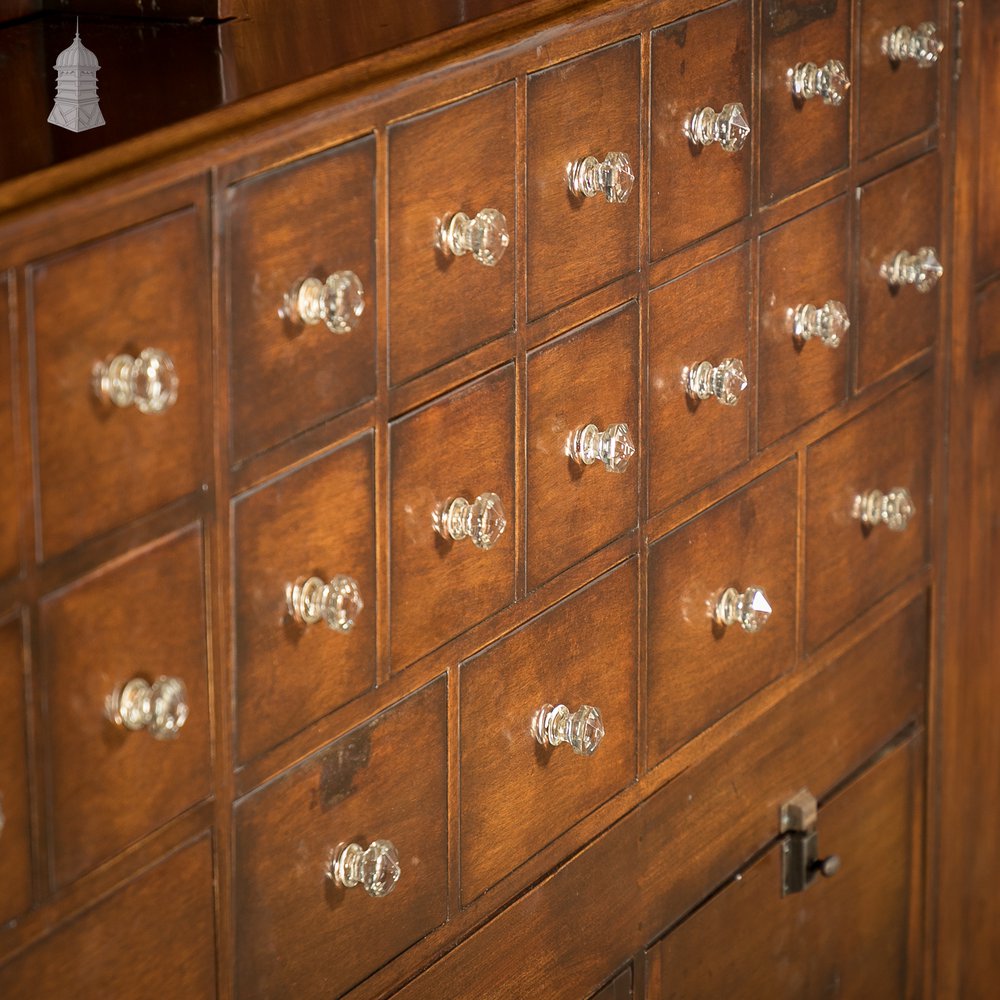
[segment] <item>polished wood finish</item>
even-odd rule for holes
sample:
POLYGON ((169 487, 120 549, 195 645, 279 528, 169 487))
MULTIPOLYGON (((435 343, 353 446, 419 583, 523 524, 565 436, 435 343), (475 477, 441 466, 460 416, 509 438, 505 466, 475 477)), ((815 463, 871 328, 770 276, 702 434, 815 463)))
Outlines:
MULTIPOLYGON (((14 399, 12 381, 12 363, 13 331, 8 325, 10 301, 6 276, 0 273, 0 467, 13 471, 15 466, 14 399)), ((9 576, 18 570, 20 561, 20 512, 17 475, 7 474, 0 482, 0 578, 9 576)))
POLYGON ((636 525, 640 455, 635 453, 624 472, 608 472, 600 462, 584 467, 568 455, 575 432, 593 422, 602 432, 612 423, 626 423, 634 442, 638 439, 639 352, 638 311, 632 303, 625 309, 568 333, 528 356, 527 388, 527 558, 528 586, 533 588, 636 525))
POLYGON ((592 1000, 632 1000, 633 994, 632 988, 633 984, 632 968, 628 967, 619 974, 601 990, 593 996, 592 1000))
POLYGON ((237 714, 237 758, 244 762, 373 686, 375 678, 375 609, 377 604, 374 509, 374 462, 372 434, 367 434, 234 502, 235 657, 237 714), (287 608, 286 587, 303 577, 317 576, 328 581, 340 573, 355 579, 365 606, 349 632, 332 631, 323 621, 309 626, 295 621, 287 608))
POLYGON ((716 144, 704 148, 689 141, 684 130, 690 115, 707 106, 719 112, 726 103, 740 102, 749 117, 752 113, 750 41, 750 6, 748 0, 734 0, 722 6, 653 31, 651 43, 652 104, 651 111, 650 193, 651 259, 659 258, 741 219, 750 212, 751 168, 755 138, 753 129, 741 151, 729 154, 716 144))

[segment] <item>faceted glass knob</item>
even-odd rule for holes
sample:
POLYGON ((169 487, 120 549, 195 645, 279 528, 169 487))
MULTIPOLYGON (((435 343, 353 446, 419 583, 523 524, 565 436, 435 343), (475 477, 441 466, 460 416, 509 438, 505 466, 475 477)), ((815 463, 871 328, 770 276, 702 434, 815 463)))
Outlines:
POLYGON ((740 103, 730 103, 723 106, 720 113, 709 107, 702 108, 693 114, 686 125, 686 133, 693 144, 706 146, 717 142, 726 152, 737 152, 742 149, 750 133, 750 126, 747 120, 744 106, 740 103))
POLYGON ((890 530, 898 532, 906 529, 915 512, 915 507, 908 490, 901 486, 884 493, 879 490, 872 490, 855 497, 852 515, 865 526, 871 528, 881 524, 886 525, 890 530))
POLYGON ((821 67, 811 62, 799 64, 791 71, 791 86, 794 96, 804 101, 819 97, 824 104, 838 106, 842 103, 851 85, 844 64, 838 60, 830 60, 821 67))
POLYGON ((478 495, 472 503, 461 497, 448 500, 444 506, 443 513, 435 520, 435 528, 443 537, 458 540, 469 538, 477 548, 488 550, 495 545, 505 530, 507 522, 499 496, 491 492, 478 495))
POLYGON ((716 620, 724 626, 740 625, 743 630, 749 633, 757 632, 765 623, 771 615, 772 609, 763 590, 752 586, 742 593, 731 587, 724 591, 718 602, 716 610, 716 620))
POLYGON ((177 398, 179 382, 172 360, 165 352, 154 348, 146 348, 136 358, 126 354, 116 356, 107 362, 97 362, 92 372, 92 383, 95 394, 104 402, 123 408, 133 406, 143 414, 161 413, 173 405, 177 398))
POLYGON ((505 217, 499 210, 488 208, 482 210, 472 219, 462 211, 446 216, 439 226, 438 245, 446 255, 461 256, 469 252, 477 262, 486 266, 495 266, 500 260, 509 244, 509 235, 505 217))
POLYGON ((145 730, 157 739, 162 740, 176 738, 188 717, 189 709, 185 684, 179 678, 161 676, 151 685, 140 678, 134 678, 126 683, 122 689, 109 697, 106 709, 108 717, 117 725, 131 731, 145 730))
POLYGON ((803 342, 816 338, 828 347, 837 348, 851 326, 846 307, 841 301, 829 300, 821 308, 810 304, 797 306, 794 315, 794 337, 803 342))
POLYGON ((366 850, 354 842, 335 851, 329 864, 327 874, 336 884, 345 888, 352 888, 359 885, 372 897, 383 897, 392 892, 399 879, 401 872, 398 854, 393 844, 389 840, 377 839, 366 850))
POLYGON ((286 601, 289 612, 298 623, 309 625, 324 622, 332 630, 346 632, 351 630, 364 606, 357 581, 350 576, 339 574, 327 582, 318 577, 301 577, 293 584, 286 585, 286 601))
POLYGON ((572 163, 568 169, 568 183, 571 191, 575 196, 590 198, 602 193, 609 203, 626 203, 633 188, 635 178, 628 156, 623 152, 609 152, 603 161, 599 161, 593 156, 587 156, 572 163))
POLYGON ((905 61, 913 61, 921 68, 931 68, 936 64, 944 48, 944 43, 937 35, 937 26, 932 22, 923 22, 914 29, 904 25, 897 27, 882 39, 882 50, 895 65, 905 61))
POLYGON ((631 458, 635 453, 635 447, 627 424, 618 423, 610 425, 603 433, 593 424, 589 424, 574 433, 570 448, 570 455, 578 464, 591 465, 598 461, 602 463, 607 471, 621 473, 625 471, 631 458))
POLYGON ((922 247, 914 255, 902 250, 881 264, 880 274, 893 289, 905 285, 912 285, 919 292, 927 294, 934 287, 943 274, 943 267, 937 257, 935 249, 931 247, 922 247))
POLYGON ((734 358, 725 358, 716 366, 704 360, 687 370, 687 391, 692 397, 703 400, 713 397, 724 405, 732 406, 737 403, 743 391, 747 388, 748 382, 742 362, 734 358))
POLYGON ((591 756, 599 746, 605 734, 604 724, 599 709, 585 704, 572 714, 564 704, 554 706, 546 703, 536 712, 533 722, 533 734, 538 743, 544 746, 555 747, 564 743, 569 744, 575 753, 581 756, 591 756))
POLYGON ((356 328, 364 311, 364 291, 361 281, 352 270, 334 272, 324 282, 314 277, 301 278, 285 296, 278 315, 282 318, 305 325, 316 325, 322 322, 333 332, 339 334, 347 333, 356 328))

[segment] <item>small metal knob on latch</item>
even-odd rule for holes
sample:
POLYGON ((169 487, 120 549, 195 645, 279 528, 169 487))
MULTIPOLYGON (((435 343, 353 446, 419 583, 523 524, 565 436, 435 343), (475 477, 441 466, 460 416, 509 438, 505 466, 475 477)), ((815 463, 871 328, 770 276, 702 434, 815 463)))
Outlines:
POLYGON ((634 184, 635 177, 627 153, 617 151, 608 153, 602 162, 593 156, 587 156, 577 160, 567 166, 567 181, 570 191, 578 197, 592 198, 602 193, 607 202, 612 204, 625 203, 628 199, 634 184))
POLYGON ((840 870, 841 862, 839 855, 831 855, 825 858, 819 858, 817 831, 818 807, 815 797, 806 789, 802 789, 790 800, 781 806, 780 819, 782 874, 782 895, 800 892, 807 888, 817 876, 832 877, 840 870))
POLYGON ((623 473, 636 450, 627 423, 614 423, 602 432, 594 423, 579 429, 572 435, 569 448, 570 457, 579 464, 590 465, 600 461, 608 472, 623 473))
POLYGON ((703 361, 685 370, 684 377, 687 392, 692 397, 702 401, 713 397, 725 406, 734 406, 739 400, 741 394, 747 388, 748 382, 742 362, 735 358, 725 358, 719 364, 714 366, 708 361, 703 361))
POLYGON ((564 704, 555 705, 545 704, 535 714, 531 730, 537 742, 543 746, 555 747, 566 742, 578 756, 590 756, 596 751, 605 734, 604 723, 600 712, 595 706, 583 705, 573 714, 564 704))
POLYGON ((372 842, 366 850, 358 844, 351 843, 334 850, 328 865, 327 876, 338 885, 348 889, 360 885, 371 897, 383 897, 392 892, 402 873, 397 850, 390 840, 379 839, 372 842))
POLYGON ((926 69, 931 68, 937 63, 944 49, 944 43, 937 35, 937 26, 932 22, 922 22, 914 29, 904 25, 897 27, 882 38, 882 51, 894 65, 907 61, 915 62, 918 67, 926 69))

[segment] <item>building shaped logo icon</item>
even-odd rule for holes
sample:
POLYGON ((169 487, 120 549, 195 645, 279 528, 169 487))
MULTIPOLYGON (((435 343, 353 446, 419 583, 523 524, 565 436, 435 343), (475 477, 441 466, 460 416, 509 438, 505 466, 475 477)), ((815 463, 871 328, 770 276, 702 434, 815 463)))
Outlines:
POLYGON ((96 55, 82 44, 79 34, 79 20, 73 43, 59 54, 54 67, 57 72, 57 91, 53 108, 47 122, 78 132, 106 124, 100 108, 97 93, 97 72, 100 67, 96 55))

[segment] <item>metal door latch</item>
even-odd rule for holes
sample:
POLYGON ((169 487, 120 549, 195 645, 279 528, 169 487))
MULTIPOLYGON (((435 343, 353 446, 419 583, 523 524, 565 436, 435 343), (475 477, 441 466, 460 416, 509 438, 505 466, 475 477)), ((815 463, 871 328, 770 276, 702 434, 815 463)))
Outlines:
POLYGON ((816 799, 807 789, 803 789, 781 807, 780 818, 782 873, 782 895, 800 892, 807 888, 817 876, 831 877, 839 871, 841 863, 839 856, 833 855, 821 859, 818 855, 817 817, 818 811, 816 799))

